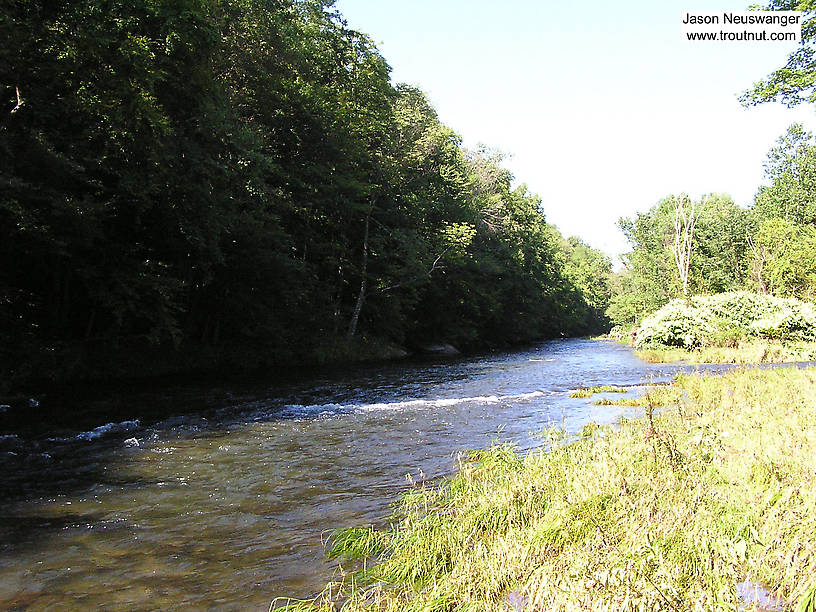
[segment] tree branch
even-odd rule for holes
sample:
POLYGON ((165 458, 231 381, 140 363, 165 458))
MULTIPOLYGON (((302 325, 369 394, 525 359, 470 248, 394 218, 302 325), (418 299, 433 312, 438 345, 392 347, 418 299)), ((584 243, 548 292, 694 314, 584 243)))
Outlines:
POLYGON ((17 101, 16 106, 11 110, 9 114, 13 115, 15 113, 25 104, 25 100, 21 96, 21 94, 18 86, 15 86, 15 89, 17 101))
POLYGON ((438 265, 442 258, 450 249, 452 245, 444 249, 434 260, 428 272, 405 281, 377 290, 375 293, 380 294, 411 284, 432 276, 433 272, 436 270, 445 268, 444 266, 438 265))

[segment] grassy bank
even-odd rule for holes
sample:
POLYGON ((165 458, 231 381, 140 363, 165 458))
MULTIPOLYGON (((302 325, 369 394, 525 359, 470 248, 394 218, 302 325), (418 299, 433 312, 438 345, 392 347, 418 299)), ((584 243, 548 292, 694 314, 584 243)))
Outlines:
POLYGON ((734 346, 705 346, 692 349, 654 345, 645 347, 636 351, 638 357, 650 363, 671 363, 684 361, 693 364, 741 364, 784 363, 808 361, 816 361, 816 343, 801 342, 797 343, 784 343, 780 341, 767 341, 757 340, 749 342, 741 342, 734 346))
POLYGON ((813 610, 816 566, 816 370, 739 371, 720 377, 683 377, 671 392, 664 388, 645 401, 649 417, 622 422, 620 429, 587 426, 580 441, 567 445, 558 432, 549 432, 548 452, 536 451, 521 457, 506 446, 472 453, 456 476, 437 487, 417 487, 404 495, 389 530, 361 529, 342 531, 334 537, 331 551, 349 572, 313 602, 293 603, 289 610, 380 610, 384 611, 609 610, 735 610, 740 604, 736 585, 748 581, 763 584, 800 610, 813 610), (654 410, 656 401, 669 402, 663 411, 654 410))

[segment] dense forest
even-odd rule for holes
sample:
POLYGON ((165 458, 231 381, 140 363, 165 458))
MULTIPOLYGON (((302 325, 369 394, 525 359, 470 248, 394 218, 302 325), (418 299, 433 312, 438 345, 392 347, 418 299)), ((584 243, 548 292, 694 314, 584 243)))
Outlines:
POLYGON ((441 123, 424 93, 390 81, 388 64, 368 37, 350 28, 328 0, 253 0, 153 2, 148 0, 33 2, 5 1, 0 18, 0 233, 0 317, 3 333, 0 364, 4 386, 27 381, 136 376, 216 368, 237 369, 382 356, 394 347, 446 341, 464 348, 500 346, 536 338, 584 334, 604 326, 611 266, 608 258, 575 238, 567 240, 545 220, 540 200, 515 181, 491 149, 467 150, 455 132, 441 123))

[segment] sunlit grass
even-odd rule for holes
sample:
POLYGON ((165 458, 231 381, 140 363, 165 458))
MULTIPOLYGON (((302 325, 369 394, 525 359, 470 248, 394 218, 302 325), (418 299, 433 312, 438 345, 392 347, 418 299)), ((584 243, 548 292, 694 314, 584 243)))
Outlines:
POLYGON ((648 390, 643 396, 637 397, 615 399, 603 398, 594 401, 593 404, 598 405, 616 405, 634 407, 662 406, 676 404, 679 402, 683 392, 679 388, 672 386, 657 386, 648 390))
POLYGON ((803 610, 813 603, 816 564, 816 370, 785 369, 768 371, 747 370, 716 377, 683 376, 674 387, 654 389, 643 419, 623 420, 619 428, 587 427, 579 440, 568 445, 557 431, 552 432, 547 449, 520 456, 508 445, 472 453, 456 476, 438 485, 414 488, 403 497, 389 530, 348 530, 335 536, 331 550, 359 567, 361 554, 369 561, 362 569, 343 574, 313 601, 294 603, 291 611, 370 610, 399 612, 536 610, 736 610, 740 606, 735 585, 748 579, 762 584, 803 610), (658 415, 653 409, 659 399, 667 403, 658 415))
POLYGON ((631 390, 630 388, 606 385, 596 386, 576 389, 570 392, 568 397, 575 398, 583 398, 590 397, 595 394, 602 393, 626 393, 631 390))
POLYGON ((693 350, 688 350, 676 347, 650 347, 636 351, 637 356, 650 363, 671 363, 683 361, 694 364, 716 363, 735 364, 784 363, 802 361, 816 361, 816 343, 796 343, 784 344, 780 342, 762 341, 756 341, 743 343, 736 347, 703 347, 693 350))

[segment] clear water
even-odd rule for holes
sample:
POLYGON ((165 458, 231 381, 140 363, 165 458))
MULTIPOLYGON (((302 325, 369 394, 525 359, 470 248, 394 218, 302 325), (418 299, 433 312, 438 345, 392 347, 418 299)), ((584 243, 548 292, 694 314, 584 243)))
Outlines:
POLYGON ((612 423, 634 409, 592 405, 592 399, 569 399, 569 389, 596 384, 633 385, 670 380, 679 367, 648 365, 637 359, 628 348, 614 343, 567 340, 549 342, 518 352, 435 362, 394 364, 310 377, 285 384, 236 384, 228 388, 182 387, 115 395, 88 405, 84 416, 56 415, 52 426, 1 432, 0 448, 0 609, 50 610, 81 609, 267 610, 274 597, 307 597, 322 589, 335 567, 324 559, 322 540, 334 528, 384 521, 410 474, 414 479, 438 477, 453 470, 458 452, 511 440, 524 450, 541 443, 534 434, 553 424, 575 433, 587 422, 612 423), (92 415, 120 413, 115 423, 92 415))

